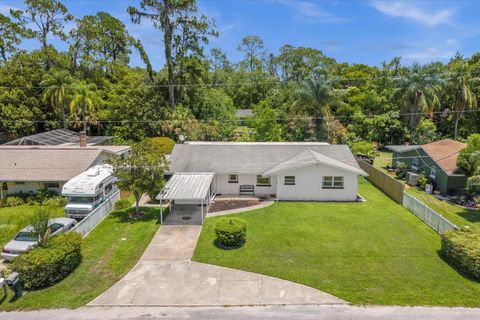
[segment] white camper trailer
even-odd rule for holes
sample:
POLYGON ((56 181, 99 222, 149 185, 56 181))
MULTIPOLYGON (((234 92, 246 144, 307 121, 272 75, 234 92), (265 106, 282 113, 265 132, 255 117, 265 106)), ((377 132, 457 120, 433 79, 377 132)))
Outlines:
POLYGON ((117 187, 115 183, 116 179, 112 174, 112 167, 109 165, 97 165, 89 169, 65 183, 62 190, 62 196, 67 197, 68 202, 65 208, 65 216, 70 218, 81 219, 85 217, 102 203, 106 199, 116 191, 117 187))

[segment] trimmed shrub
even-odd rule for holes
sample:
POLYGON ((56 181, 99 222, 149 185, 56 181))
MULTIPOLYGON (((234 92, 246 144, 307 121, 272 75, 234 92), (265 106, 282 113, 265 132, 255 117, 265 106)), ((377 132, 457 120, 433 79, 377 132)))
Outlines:
POLYGON ((114 208, 116 210, 120 210, 127 209, 127 208, 131 207, 131 203, 130 203, 129 199, 120 199, 115 203, 114 208))
POLYGON ((81 237, 78 233, 70 232, 51 238, 40 246, 34 248, 28 252, 17 257, 14 261, 13 266, 13 270, 18 272, 26 289, 36 289, 50 286, 62 280, 74 270, 81 263, 81 237))
POLYGON ((48 198, 43 201, 42 205, 52 207, 65 207, 67 203, 67 199, 65 197, 59 196, 53 196, 55 197, 48 198))
POLYGON ((24 204, 24 200, 20 197, 16 196, 8 196, 4 201, 4 206, 9 207, 22 205, 24 204))
POLYGON ((444 258, 459 271, 468 276, 474 279, 480 280, 480 234, 466 231, 446 231, 441 238, 441 253, 444 258))
POLYGON ((39 189, 36 195, 38 200, 38 201, 42 202, 47 199, 50 198, 57 196, 58 196, 58 193, 56 191, 45 188, 41 189, 39 189))
POLYGON ((397 163, 395 173, 395 174, 397 178, 402 179, 406 177, 407 168, 408 168, 406 163, 402 162, 397 163))
POLYGON ((244 219, 238 218, 222 218, 216 223, 215 227, 215 231, 217 238, 221 245, 228 247, 238 247, 244 244, 246 240, 247 223, 244 219))
POLYGON ((35 196, 29 196, 25 201, 26 204, 32 206, 40 205, 41 204, 35 196))

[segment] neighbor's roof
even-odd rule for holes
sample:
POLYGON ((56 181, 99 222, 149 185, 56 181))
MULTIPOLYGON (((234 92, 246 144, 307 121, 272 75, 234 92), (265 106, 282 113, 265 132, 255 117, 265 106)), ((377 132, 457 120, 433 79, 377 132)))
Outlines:
POLYGON ((108 153, 119 155, 124 153, 130 150, 132 148, 129 146, 114 146, 100 145, 81 147, 77 145, 0 145, 0 153, 2 149, 3 150, 103 150, 108 153))
POLYGON ((269 169, 262 173, 264 175, 268 175, 277 174, 282 172, 286 172, 317 164, 322 164, 334 168, 347 171, 364 176, 369 175, 359 168, 316 152, 311 150, 306 150, 290 159, 275 166, 269 169))
POLYGON ((341 162, 357 169, 361 170, 350 150, 348 146, 344 145, 331 145, 324 143, 229 143, 225 142, 215 143, 195 143, 179 144, 175 145, 169 160, 170 162, 170 172, 204 172, 227 173, 252 174, 260 174, 274 167, 291 159, 305 151, 310 150, 322 155, 341 162))
POLYGON ((457 159, 460 151, 466 147, 466 144, 450 139, 445 139, 439 141, 433 142, 428 144, 422 145, 422 149, 432 158, 442 170, 449 174, 454 174, 457 170, 457 159))
POLYGON ((421 148, 421 146, 417 145, 390 145, 385 148, 391 151, 400 153, 409 151, 421 148))
POLYGON ((163 199, 170 200, 201 200, 206 198, 214 175, 213 173, 175 173, 168 181, 165 187, 159 195, 156 196, 157 200, 163 199))
POLYGON ((253 110, 251 109, 238 109, 236 112, 236 116, 240 118, 245 118, 253 115, 253 110))
POLYGON ((104 151, 98 148, 77 148, 73 149, 65 148, 58 148, 54 149, 48 148, 9 148, 2 147, 0 150, 0 181, 67 181, 81 173, 91 166, 104 151))
MULTIPOLYGON (((64 129, 57 129, 24 137, 5 143, 5 145, 53 145, 76 144, 80 144, 80 134, 76 132, 70 130, 64 129)), ((87 145, 98 145, 106 142, 111 140, 113 138, 110 136, 87 136, 87 145)))

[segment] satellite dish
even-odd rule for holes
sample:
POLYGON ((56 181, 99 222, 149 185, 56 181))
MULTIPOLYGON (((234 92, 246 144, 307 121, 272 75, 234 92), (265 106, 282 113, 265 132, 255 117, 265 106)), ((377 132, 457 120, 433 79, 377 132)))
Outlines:
POLYGON ((179 134, 179 139, 182 144, 185 140, 185 136, 181 134, 180 136, 179 134))

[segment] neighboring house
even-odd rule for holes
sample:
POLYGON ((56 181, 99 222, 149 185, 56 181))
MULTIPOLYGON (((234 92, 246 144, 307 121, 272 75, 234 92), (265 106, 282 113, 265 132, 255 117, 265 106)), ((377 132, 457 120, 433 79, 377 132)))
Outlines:
POLYGON ((393 152, 392 159, 392 165, 395 167, 399 162, 403 162, 408 166, 409 170, 418 173, 425 173, 434 186, 434 190, 438 190, 443 194, 452 194, 460 191, 466 186, 466 176, 459 171, 456 164, 459 152, 467 146, 463 143, 449 139, 442 140, 423 145, 401 145, 387 146, 386 148, 393 152))
POLYGON ((259 196, 272 196, 279 200, 306 201, 355 201, 357 197, 357 185, 358 177, 367 175, 358 165, 348 146, 344 145, 330 145, 326 143, 297 143, 281 142, 277 143, 223 142, 188 142, 184 144, 176 144, 169 159, 170 163, 170 174, 173 174, 172 181, 167 184, 163 199, 174 200, 176 189, 180 195, 176 200, 190 201, 198 200, 198 193, 204 197, 208 194, 226 194, 230 195, 249 194, 259 196), (191 188, 191 198, 179 193, 187 194, 191 188), (198 191, 205 188, 204 192, 198 191), (195 185, 198 180, 199 186, 195 185))
MULTIPOLYGON (((80 133, 65 129, 58 129, 23 137, 6 143, 4 145, 80 145, 81 139, 81 133, 80 133)), ((86 136, 86 145, 90 146, 101 145, 112 145, 112 136, 86 136)))
POLYGON ((38 190, 46 188, 60 193, 64 183, 93 166, 103 164, 110 156, 124 156, 130 152, 130 147, 126 146, 89 146, 85 147, 73 146, 22 146, 0 145, 0 197, 21 192, 35 194, 38 190))

